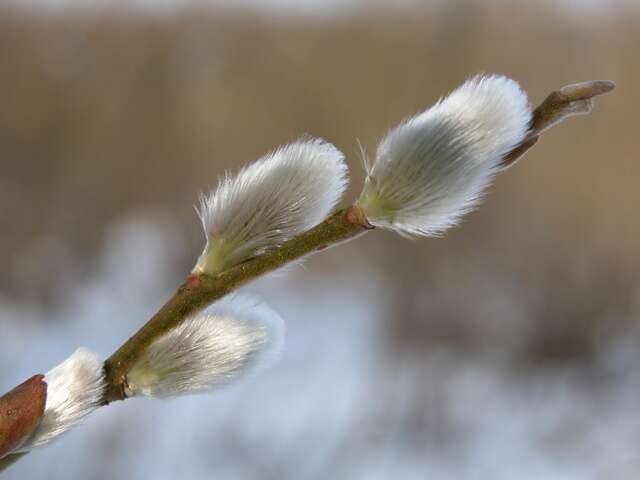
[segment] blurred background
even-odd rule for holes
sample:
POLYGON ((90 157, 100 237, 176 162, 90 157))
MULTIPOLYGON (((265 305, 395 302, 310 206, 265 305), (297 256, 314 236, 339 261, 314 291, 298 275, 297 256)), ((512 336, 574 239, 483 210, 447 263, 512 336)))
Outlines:
POLYGON ((262 376, 210 395, 166 401, 132 400, 101 409, 81 427, 49 447, 33 452, 3 475, 8 479, 171 479, 176 478, 271 479, 631 479, 640 472, 640 265, 637 163, 640 9, 636 1, 454 1, 410 2, 254 0, 247 2, 6 0, 0 3, 0 390, 5 391, 35 373, 47 370, 84 345, 107 357, 160 307, 192 267, 204 243, 194 206, 199 192, 215 186, 218 177, 305 133, 324 137, 347 154, 352 174, 351 201, 363 181, 358 141, 370 152, 389 127, 425 108, 476 72, 498 72, 518 79, 535 106, 552 90, 577 80, 612 79, 619 89, 598 101, 592 116, 575 118, 547 133, 519 166, 500 176, 482 207, 441 239, 409 241, 381 231, 317 255, 284 276, 267 278, 245 288, 281 312, 289 328, 283 360, 262 376))

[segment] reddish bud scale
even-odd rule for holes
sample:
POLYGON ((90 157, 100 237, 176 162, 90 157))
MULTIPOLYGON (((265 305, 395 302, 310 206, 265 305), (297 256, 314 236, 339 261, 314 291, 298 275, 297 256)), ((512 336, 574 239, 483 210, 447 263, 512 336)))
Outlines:
POLYGON ((0 397, 0 459, 18 449, 31 435, 40 423, 46 405, 47 384, 43 381, 44 375, 35 375, 26 381, 0 397))

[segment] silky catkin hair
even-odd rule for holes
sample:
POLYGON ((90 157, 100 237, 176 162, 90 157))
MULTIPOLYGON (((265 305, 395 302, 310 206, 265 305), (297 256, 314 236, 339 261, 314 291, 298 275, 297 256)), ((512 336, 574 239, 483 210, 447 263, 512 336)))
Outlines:
POLYGON ((244 168, 235 177, 227 176, 221 181, 214 192, 201 198, 199 213, 206 234, 207 244, 194 269, 211 275, 266 251, 315 226, 327 217, 341 197, 348 184, 346 163, 342 154, 334 146, 319 139, 308 138, 282 147, 244 168))
POLYGON ((85 348, 79 348, 66 360, 46 374, 44 380, 47 385, 47 395, 45 409, 41 423, 31 437, 20 450, 25 451, 48 443, 81 422, 84 418, 99 407, 105 387, 102 364, 97 355, 85 348))
POLYGON ((278 314, 265 305, 245 295, 237 295, 222 300, 205 310, 186 319, 179 325, 152 343, 145 351, 141 358, 134 364, 127 377, 127 396, 141 395, 159 398, 195 393, 203 393, 269 366, 278 356, 284 340, 284 323, 278 314))
POLYGON ((436 236, 460 222, 461 217, 476 206, 499 168, 500 162, 513 148, 522 142, 528 132, 531 116, 526 95, 515 81, 504 76, 476 76, 424 112, 407 120, 389 132, 379 144, 375 160, 368 172, 368 177, 359 200, 360 205, 372 225, 390 229, 407 236, 436 236))

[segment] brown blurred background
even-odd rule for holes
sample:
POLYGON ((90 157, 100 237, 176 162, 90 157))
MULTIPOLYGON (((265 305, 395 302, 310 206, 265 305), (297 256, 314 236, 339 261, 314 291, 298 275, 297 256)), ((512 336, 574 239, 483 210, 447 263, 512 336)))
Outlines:
MULTIPOLYGON (((279 291, 284 305, 293 297, 318 299, 321 282, 337 283, 345 298, 358 303, 368 281, 378 287, 380 319, 368 347, 376 372, 359 385, 367 392, 352 409, 370 412, 346 428, 342 454, 324 455, 311 470, 289 468, 293 457, 314 456, 314 449, 263 456, 253 471, 236 443, 237 464, 228 471, 206 463, 193 478, 210 473, 229 478, 393 478, 358 469, 372 461, 366 454, 415 449, 410 469, 400 453, 389 472, 406 472, 395 478, 634 478, 640 462, 637 412, 620 406, 637 404, 640 379, 628 378, 639 356, 640 265, 637 161, 640 10, 632 4, 585 12, 576 4, 560 7, 545 3, 458 1, 411 9, 376 8, 319 17, 266 15, 258 11, 192 7, 159 14, 122 9, 44 11, 12 5, 0 7, 0 265, 0 305, 5 302, 0 329, 19 326, 25 306, 38 312, 23 335, 14 329, 14 341, 23 342, 45 322, 63 330, 66 315, 69 298, 94 279, 115 224, 133 216, 160 218, 172 232, 165 242, 180 238, 161 261, 165 277, 140 311, 150 314, 193 264, 203 241, 193 207, 198 192, 215 185, 217 177, 305 133, 323 137, 346 153, 352 171, 352 199, 363 179, 357 139, 372 153, 378 140, 392 125, 426 107, 476 72, 502 73, 519 81, 535 106, 552 90, 568 83, 592 79, 614 79, 618 90, 598 101, 592 116, 575 118, 549 132, 516 168, 499 177, 482 208, 441 239, 408 241, 380 231, 311 259, 304 270, 264 291, 279 291), (509 399, 488 422, 506 425, 516 421, 508 405, 519 405, 518 418, 536 425, 548 398, 568 402, 543 432, 525 428, 516 436, 523 444, 522 461, 508 462, 501 442, 481 461, 465 432, 486 414, 486 396, 464 402, 471 411, 453 419, 447 409, 450 382, 463 381, 478 364, 486 366, 484 386, 501 400, 501 388, 509 399), (414 372, 408 391, 392 383, 406 368, 414 372), (389 411, 401 395, 404 408, 390 420, 389 411)), ((125 455, 130 466, 138 457, 117 450, 117 433, 112 442, 96 449, 91 458, 125 455)), ((315 380, 312 373, 282 376, 269 388, 315 380)), ((18 364, 19 357, 0 371, 0 387, 8 388, 18 364)), ((321 366, 323 345, 290 346, 310 353, 321 366)), ((6 478, 28 478, 31 463, 26 459, 6 478)), ((101 292, 101 302, 121 302, 119 290, 101 292)), ((130 334, 145 318, 121 318, 130 334)), ((103 478, 85 466, 73 471, 82 478, 103 478)), ((303 433, 315 414, 311 406, 299 422, 303 433)), ((42 471, 49 471, 51 458, 39 456, 42 471)), ((34 365, 49 368, 33 348, 34 365)), ((139 426, 140 445, 150 441, 139 426)), ((504 435, 487 427, 481 435, 504 435)), ((135 478, 149 478, 141 466, 135 478)), ((104 345, 105 356, 118 345, 104 345)), ((116 473, 105 466, 104 479, 116 473)), ((73 454, 61 447, 57 457, 73 454)))

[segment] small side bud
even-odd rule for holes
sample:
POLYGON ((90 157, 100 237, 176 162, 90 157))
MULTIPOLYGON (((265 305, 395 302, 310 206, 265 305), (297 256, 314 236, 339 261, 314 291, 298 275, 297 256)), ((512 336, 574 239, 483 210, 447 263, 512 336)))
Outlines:
POLYGON ((215 192, 201 198, 199 213, 206 234, 207 244, 193 271, 213 275, 273 248, 320 223, 329 214, 341 197, 348 183, 347 168, 342 153, 330 144, 318 139, 298 141, 280 148, 241 170, 236 177, 226 176, 219 184, 215 192))
POLYGON ((526 95, 515 81, 502 76, 478 76, 468 81, 428 110, 406 121, 388 133, 378 147, 375 161, 368 171, 368 176, 358 203, 372 225, 390 229, 407 236, 419 235, 428 236, 439 235, 459 222, 461 217, 476 206, 496 173, 501 169, 501 160, 525 139, 529 129, 531 114, 526 95))
POLYGON ((45 409, 41 422, 29 439, 18 451, 24 451, 47 444, 78 424, 88 415, 100 406, 104 387, 102 364, 94 353, 85 348, 78 348, 73 355, 47 373, 44 379, 47 385, 47 393, 45 409))
POLYGON ((276 359, 283 345, 284 333, 284 323, 278 314, 263 304, 244 296, 237 295, 219 302, 199 313, 186 319, 179 325, 153 342, 129 371, 125 390, 127 396, 146 396, 158 398, 172 397, 180 395, 206 392, 266 367, 276 359))

